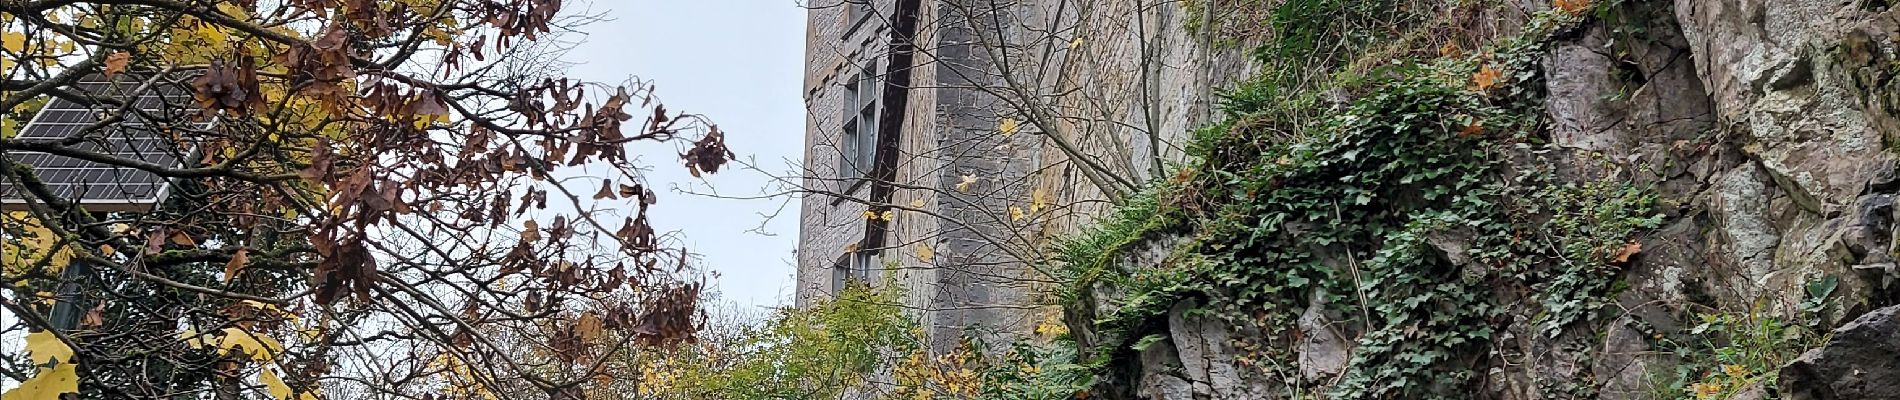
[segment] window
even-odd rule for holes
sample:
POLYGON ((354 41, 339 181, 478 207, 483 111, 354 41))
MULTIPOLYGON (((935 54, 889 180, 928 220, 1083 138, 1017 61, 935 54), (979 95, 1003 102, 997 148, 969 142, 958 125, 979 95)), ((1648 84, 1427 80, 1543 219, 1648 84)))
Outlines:
POLYGON ((875 254, 871 251, 855 251, 844 255, 833 267, 832 288, 834 293, 839 293, 852 282, 858 282, 868 284, 873 282, 873 272, 877 270, 875 266, 875 254))
POLYGON ((840 159, 839 170, 842 180, 864 177, 871 171, 876 157, 878 129, 878 98, 882 93, 882 81, 877 72, 877 66, 874 62, 861 66, 857 76, 846 83, 844 99, 845 105, 845 121, 841 143, 843 153, 840 159))
POLYGON ((845 15, 847 26, 844 34, 845 38, 850 36, 869 20, 871 15, 875 14, 873 6, 874 0, 846 0, 842 5, 845 9, 845 15))

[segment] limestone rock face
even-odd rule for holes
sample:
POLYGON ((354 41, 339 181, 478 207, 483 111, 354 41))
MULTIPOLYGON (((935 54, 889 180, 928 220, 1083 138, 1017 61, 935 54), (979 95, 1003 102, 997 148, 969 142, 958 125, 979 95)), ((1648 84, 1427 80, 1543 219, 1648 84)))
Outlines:
POLYGON ((1807 352, 1781 372, 1781 382, 1784 398, 1792 400, 1864 400, 1900 398, 1900 305, 1868 313, 1834 331, 1832 338, 1824 347, 1807 352))

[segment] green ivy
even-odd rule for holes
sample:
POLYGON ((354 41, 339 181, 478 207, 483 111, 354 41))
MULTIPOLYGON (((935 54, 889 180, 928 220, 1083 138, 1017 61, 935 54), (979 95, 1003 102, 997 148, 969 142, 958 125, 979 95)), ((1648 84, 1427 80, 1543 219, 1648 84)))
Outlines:
MULTIPOLYGON (((1266 341, 1290 336, 1300 315, 1319 301, 1358 342, 1345 374, 1328 389, 1335 399, 1465 399, 1485 364, 1468 356, 1482 351, 1510 321, 1501 314, 1519 304, 1500 304, 1499 288, 1521 288, 1532 294, 1539 330, 1550 335, 1591 317, 1604 305, 1636 234, 1660 224, 1652 191, 1615 176, 1580 184, 1559 183, 1544 174, 1511 173, 1512 157, 1541 147, 1542 93, 1539 59, 1550 36, 1578 25, 1575 15, 1540 15, 1522 37, 1474 58, 1386 63, 1349 81, 1369 93, 1322 117, 1311 118, 1321 103, 1314 86, 1288 86, 1284 76, 1269 73, 1225 93, 1219 104, 1226 119, 1197 132, 1189 150, 1193 163, 1173 181, 1145 194, 1098 226, 1059 246, 1058 258, 1072 273, 1070 307, 1083 307, 1099 284, 1125 292, 1112 315, 1096 317, 1089 326, 1112 340, 1095 348, 1124 349, 1139 336, 1142 322, 1161 317, 1176 301, 1199 298, 1205 312, 1237 326, 1257 327, 1266 341), (1166 265, 1121 271, 1113 265, 1119 254, 1163 230, 1185 231, 1189 238, 1166 265)), ((1320 25, 1298 28, 1298 23, 1333 13, 1376 12, 1363 3, 1310 0, 1290 2, 1275 13, 1279 29, 1307 29, 1261 54, 1281 58, 1320 37, 1334 37, 1320 25)), ((1289 346, 1249 345, 1262 365, 1294 365, 1289 346)))

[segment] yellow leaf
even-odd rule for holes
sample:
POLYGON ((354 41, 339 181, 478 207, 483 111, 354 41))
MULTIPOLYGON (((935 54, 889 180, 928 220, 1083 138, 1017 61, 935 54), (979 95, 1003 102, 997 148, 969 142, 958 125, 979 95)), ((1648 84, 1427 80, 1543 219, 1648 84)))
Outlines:
POLYGON ((0 219, 0 225, 6 228, 0 235, 0 265, 4 265, 0 272, 15 276, 26 273, 28 269, 44 264, 53 273, 61 272, 69 263, 74 253, 71 245, 54 247, 59 241, 58 236, 35 220, 26 212, 10 212, 0 219))
POLYGON ((1004 118, 999 122, 998 131, 1007 136, 1016 133, 1020 128, 1020 123, 1013 118, 1004 118))
POLYGON ((26 347, 32 364, 63 363, 70 363, 73 355, 73 350, 49 331, 30 332, 26 337, 26 347))
POLYGON ((1724 374, 1725 374, 1733 378, 1745 378, 1748 374, 1748 369, 1742 365, 1732 364, 1727 364, 1722 367, 1724 374))
POLYGON ((1720 395, 1723 389, 1721 384, 1717 383, 1696 383, 1691 386, 1692 391, 1697 399, 1711 399, 1718 395, 1720 395))
POLYGON ((1031 203, 1030 212, 1033 213, 1039 212, 1046 208, 1048 204, 1048 196, 1046 191, 1041 188, 1037 188, 1031 192, 1031 203))
POLYGON ((1008 211, 1010 215, 1011 221, 1020 221, 1026 217, 1024 210, 1020 207, 1016 206, 1011 206, 1008 211))
POLYGON ((922 209, 926 204, 924 199, 918 198, 920 199, 915 199, 911 201, 910 206, 913 208, 922 209))
POLYGON ((259 383, 265 385, 268 391, 273 398, 280 400, 290 400, 294 397, 297 400, 319 400, 315 393, 309 392, 303 392, 299 393, 294 390, 287 384, 270 368, 262 369, 258 378, 259 383))
POLYGON ((240 350, 256 361, 270 361, 278 354, 284 352, 285 348, 280 342, 267 336, 246 331, 234 327, 224 329, 225 334, 221 348, 227 350, 240 350))
POLYGON ((249 19, 249 11, 232 2, 220 2, 216 7, 219 11, 223 12, 240 20, 249 19))
POLYGON ((205 345, 204 336, 193 329, 188 328, 178 334, 178 339, 184 342, 189 347, 193 349, 202 349, 205 345))
POLYGON ((270 361, 278 354, 282 353, 286 348, 280 342, 266 335, 246 331, 240 328, 233 327, 223 329, 217 335, 207 334, 199 334, 195 330, 187 329, 178 336, 189 346, 195 349, 201 349, 209 346, 217 348, 222 356, 236 350, 255 361, 270 361))
POLYGON ((37 374, 27 380, 20 382, 19 386, 0 395, 0 400, 60 400, 62 394, 78 392, 78 377, 76 373, 76 364, 63 363, 50 368, 39 368, 37 374))
POLYGON ((1077 37, 1071 41, 1068 46, 1069 50, 1073 50, 1078 48, 1084 43, 1084 39, 1081 37, 1077 37))
POLYGON ((437 45, 444 46, 450 46, 453 42, 453 37, 446 31, 436 26, 430 26, 425 29, 423 33, 434 40, 437 45))
POLYGON ((934 250, 928 243, 920 243, 915 248, 916 256, 924 262, 929 262, 933 260, 934 256, 934 250))
POLYGON ((25 53, 27 37, 24 33, 18 32, 7 32, 0 35, 0 48, 4 48, 6 51, 14 53, 25 53))
POLYGON ((963 175, 960 182, 955 187, 958 192, 968 193, 970 190, 972 185, 978 181, 978 177, 971 175, 963 175))
POLYGON ((881 212, 880 218, 884 221, 890 221, 894 219, 894 212, 889 210, 881 212))
POLYGON ((270 368, 263 368, 260 373, 258 381, 265 386, 272 397, 281 400, 289 400, 295 392, 270 368))
POLYGON ((879 218, 879 214, 874 211, 866 210, 861 213, 862 217, 867 220, 875 220, 879 218))
POLYGON ((58 400, 63 393, 78 393, 78 378, 76 372, 76 364, 72 363, 73 350, 50 332, 42 331, 29 333, 26 338, 26 348, 34 364, 41 365, 37 370, 35 375, 21 382, 19 386, 0 395, 0 400, 58 400))

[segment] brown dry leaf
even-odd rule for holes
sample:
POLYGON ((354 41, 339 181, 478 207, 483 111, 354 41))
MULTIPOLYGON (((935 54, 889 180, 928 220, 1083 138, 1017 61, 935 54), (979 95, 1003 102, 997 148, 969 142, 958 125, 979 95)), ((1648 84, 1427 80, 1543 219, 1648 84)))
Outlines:
POLYGON ((603 199, 614 199, 616 196, 611 181, 603 179, 602 185, 600 189, 592 198, 598 200, 603 199))
POLYGON ((603 321, 593 313, 589 312, 581 315, 576 323, 576 332, 583 341, 592 341, 599 337, 602 331, 603 321))
POLYGON ((122 72, 126 70, 130 60, 130 53, 122 51, 116 52, 107 56, 104 61, 104 74, 110 77, 122 72))
POLYGON ((1456 42, 1448 41, 1438 49, 1440 57, 1451 58, 1462 56, 1463 52, 1456 42))
POLYGON ((1617 264, 1627 264, 1632 256, 1641 252, 1642 248, 1641 244, 1635 241, 1631 241, 1624 246, 1621 250, 1617 252, 1613 258, 1613 262, 1617 264))
POLYGON ((103 316, 104 304, 103 302, 96 305, 87 312, 83 317, 81 321, 82 326, 91 327, 95 328, 103 325, 103 316))
POLYGON ((1553 6, 1558 9, 1573 15, 1581 14, 1589 8, 1591 4, 1591 0, 1554 0, 1553 6))
POLYGON ((527 220, 523 222, 523 229, 521 235, 521 240, 524 242, 534 242, 541 239, 540 230, 536 221, 532 220, 527 220))
POLYGON ((224 282, 229 284, 248 263, 248 249, 238 249, 227 263, 224 270, 224 282))
POLYGON ((196 246, 195 240, 186 232, 181 230, 177 231, 172 231, 167 239, 172 244, 187 246, 196 246))
POLYGON ((1484 133, 1483 121, 1474 119, 1471 123, 1460 129, 1459 136, 1464 137, 1473 137, 1481 135, 1484 133))
POLYGON ((1476 91, 1486 91, 1496 86, 1502 73, 1490 65, 1486 64, 1476 73, 1472 77, 1473 85, 1476 91))

